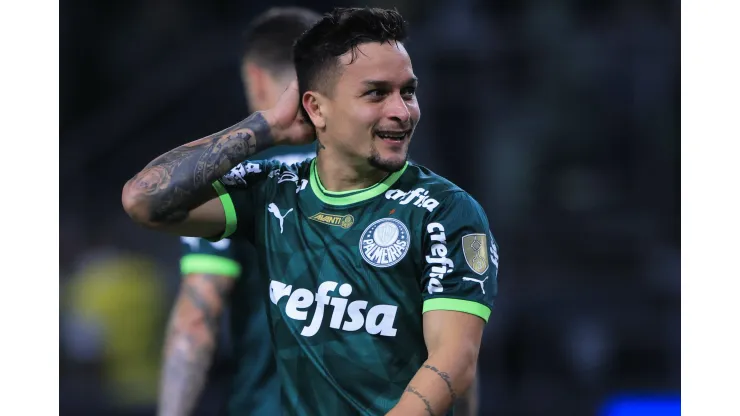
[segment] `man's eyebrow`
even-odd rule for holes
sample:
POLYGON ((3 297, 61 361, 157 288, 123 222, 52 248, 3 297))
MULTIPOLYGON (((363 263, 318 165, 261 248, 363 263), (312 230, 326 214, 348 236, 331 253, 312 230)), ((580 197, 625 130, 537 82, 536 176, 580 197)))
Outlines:
MULTIPOLYGON (((389 88, 393 86, 390 82, 381 80, 366 80, 362 82, 365 87, 380 88, 389 88)), ((418 77, 412 77, 402 84, 405 86, 416 86, 418 83, 418 77)))

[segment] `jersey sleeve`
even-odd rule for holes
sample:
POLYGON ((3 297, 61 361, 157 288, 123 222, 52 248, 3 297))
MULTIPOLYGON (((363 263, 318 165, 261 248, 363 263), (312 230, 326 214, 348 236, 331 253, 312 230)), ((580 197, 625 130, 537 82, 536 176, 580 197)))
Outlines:
POLYGON ((458 192, 446 198, 432 214, 423 231, 423 245, 424 255, 421 282, 423 301, 423 312, 434 310, 448 310, 464 312, 479 316, 487 322, 491 312, 497 291, 498 257, 498 246, 490 231, 487 218, 482 208, 473 198, 463 192, 458 192))
POLYGON ((270 191, 268 188, 270 173, 281 166, 279 161, 245 161, 235 167, 228 173, 212 184, 218 195, 223 207, 226 219, 225 233, 216 240, 224 239, 233 235, 246 235, 253 227, 255 210, 262 206, 265 199, 265 193, 270 191))
POLYGON ((208 274, 232 277, 237 278, 241 273, 242 267, 238 260, 230 239, 223 239, 216 242, 212 242, 202 238, 192 237, 181 237, 181 241, 182 253, 180 261, 180 269, 183 276, 190 274, 208 274))

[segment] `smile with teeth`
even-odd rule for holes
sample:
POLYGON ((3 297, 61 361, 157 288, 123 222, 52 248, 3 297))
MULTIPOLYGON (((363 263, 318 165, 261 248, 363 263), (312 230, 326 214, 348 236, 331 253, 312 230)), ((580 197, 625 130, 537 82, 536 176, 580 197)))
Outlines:
POLYGON ((399 132, 376 132, 377 136, 383 139, 394 140, 398 141, 403 140, 406 136, 408 132, 406 131, 403 131, 399 132))

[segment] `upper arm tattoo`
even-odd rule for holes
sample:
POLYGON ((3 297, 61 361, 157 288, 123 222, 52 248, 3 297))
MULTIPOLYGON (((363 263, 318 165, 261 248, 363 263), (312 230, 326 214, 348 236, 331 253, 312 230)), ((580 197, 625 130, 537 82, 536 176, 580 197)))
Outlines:
POLYGON ((254 154, 272 145, 273 141, 269 134, 269 126, 261 113, 257 112, 230 128, 172 150, 155 159, 130 181, 133 186, 139 189, 143 195, 151 200, 149 216, 152 222, 176 223, 185 219, 189 210, 205 201, 205 195, 209 195, 211 183, 227 173, 232 168, 254 154))

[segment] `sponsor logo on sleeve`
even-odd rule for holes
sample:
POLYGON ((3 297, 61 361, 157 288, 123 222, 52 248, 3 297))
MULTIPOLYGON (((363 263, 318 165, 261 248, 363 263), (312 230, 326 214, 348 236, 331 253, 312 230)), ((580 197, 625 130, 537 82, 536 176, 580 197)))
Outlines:
POLYGON ((427 231, 432 244, 431 245, 429 254, 425 258, 426 262, 430 265, 429 278, 427 289, 430 294, 443 292, 443 288, 442 281, 447 274, 451 273, 454 269, 454 263, 448 256, 447 244, 445 230, 442 224, 435 222, 427 225, 427 231))

